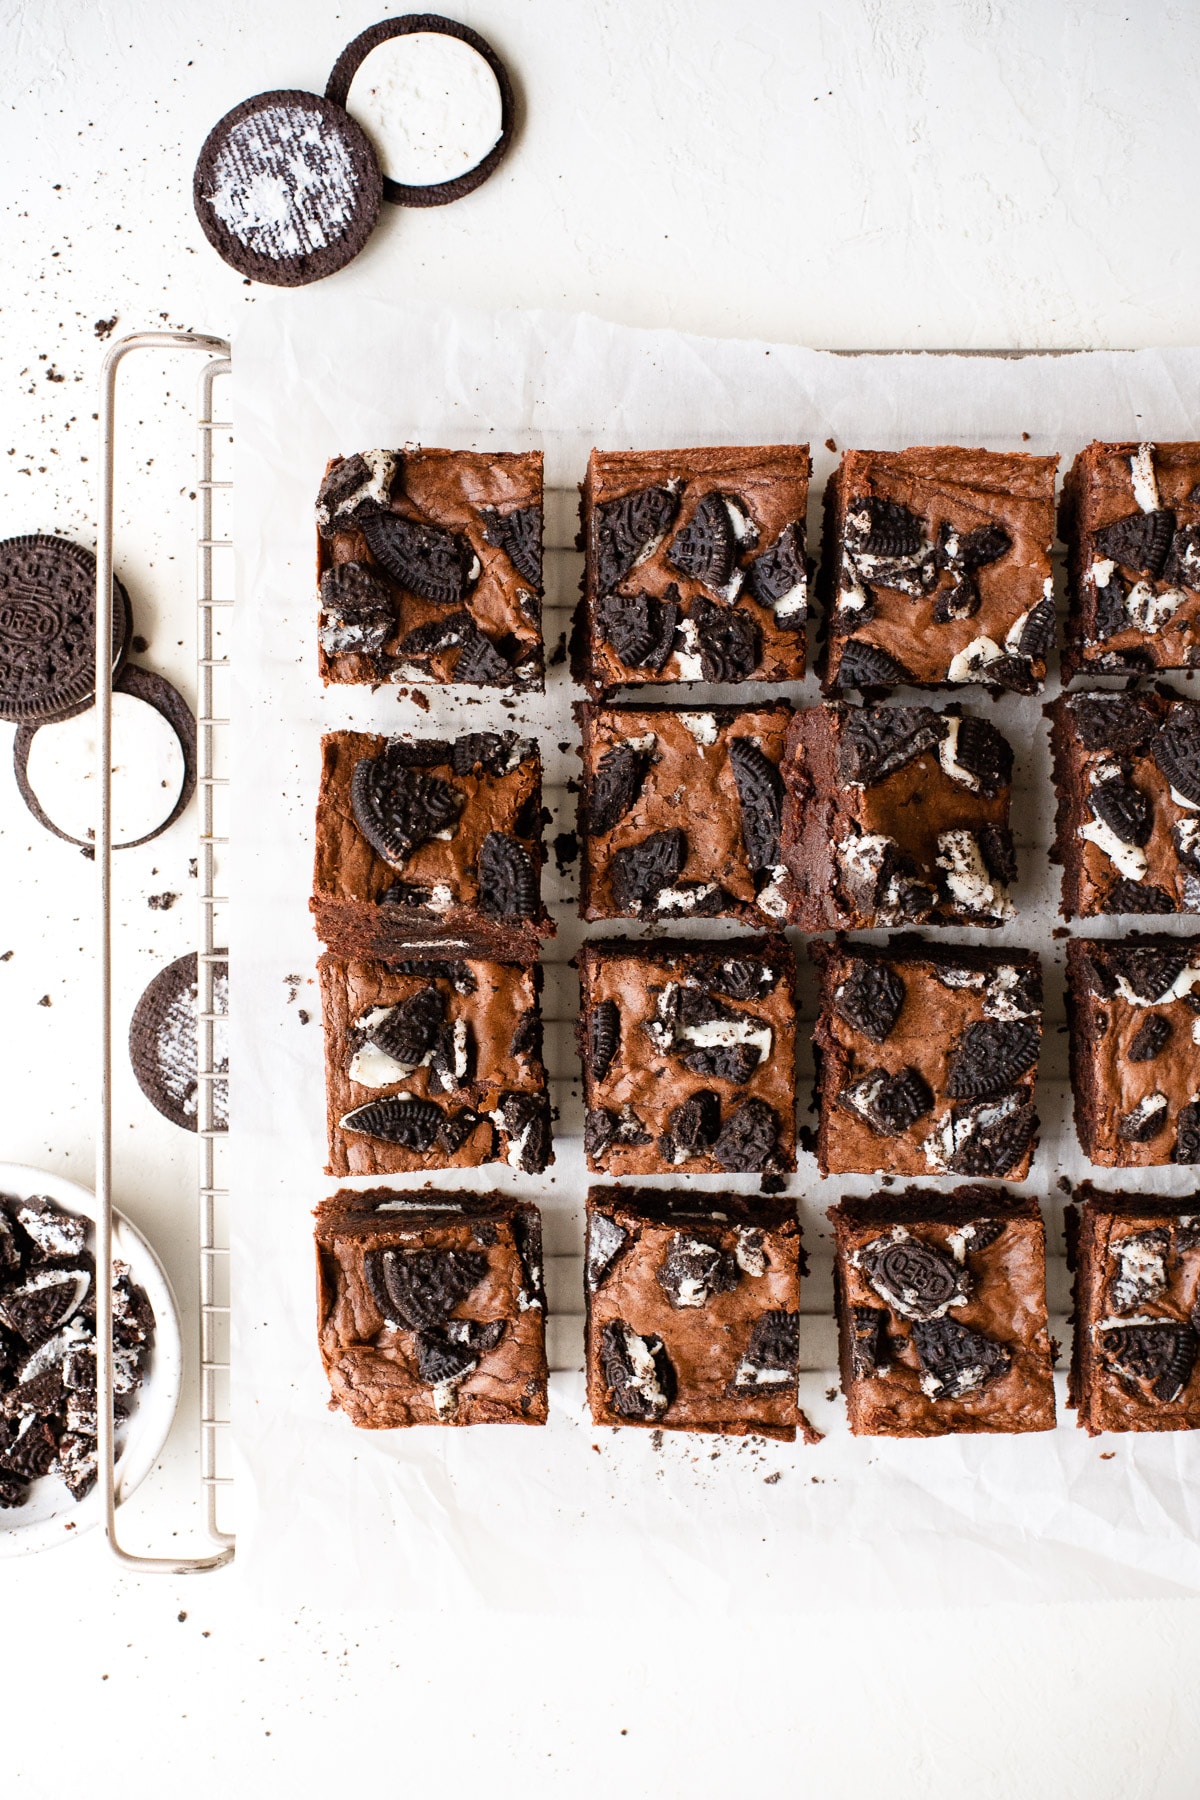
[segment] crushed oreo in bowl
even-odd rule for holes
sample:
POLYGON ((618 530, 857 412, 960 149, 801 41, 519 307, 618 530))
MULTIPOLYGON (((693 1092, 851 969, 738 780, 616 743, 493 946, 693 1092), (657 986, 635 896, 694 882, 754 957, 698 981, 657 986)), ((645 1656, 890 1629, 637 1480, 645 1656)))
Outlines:
MULTIPOLYGON (((78 1502, 90 1491, 97 1477, 97 1383, 95 1262, 88 1248, 89 1223, 44 1197, 0 1197, 0 1510, 24 1506, 33 1482, 49 1475, 61 1480, 78 1502)), ((125 1264, 113 1263, 113 1335, 116 1426, 118 1437, 146 1371, 154 1336, 154 1318, 147 1295, 132 1280, 125 1264)))

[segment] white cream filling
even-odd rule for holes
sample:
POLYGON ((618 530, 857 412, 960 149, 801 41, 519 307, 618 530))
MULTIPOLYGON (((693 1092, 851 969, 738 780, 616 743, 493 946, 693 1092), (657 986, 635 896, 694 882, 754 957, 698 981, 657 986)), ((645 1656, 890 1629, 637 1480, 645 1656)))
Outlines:
POLYGON ((1002 657, 1006 653, 989 637, 980 635, 952 658, 947 671, 947 680, 955 683, 974 681, 987 664, 1002 657))
POLYGON ((717 883, 704 883, 692 889, 665 888, 659 891, 655 903, 656 910, 662 912, 689 913, 694 911, 698 905, 717 892, 717 883))
POLYGON ((385 175, 400 184, 418 186, 437 184, 459 177, 476 167, 497 143, 502 131, 502 100, 496 77, 486 60, 464 41, 438 32, 416 32, 384 40, 363 59, 351 82, 346 103, 349 111, 371 138, 385 175))
POLYGON ((961 720, 955 717, 947 717, 946 722, 947 730, 938 747, 939 761, 945 773, 951 778, 976 793, 981 789, 978 777, 958 762, 956 752, 961 720))
POLYGON ((1153 458, 1155 446, 1151 443, 1142 443, 1130 459, 1130 467, 1133 495, 1137 506, 1146 513, 1157 511, 1160 505, 1153 458))
POLYGON ((681 712, 677 717, 693 737, 700 747, 710 747, 717 742, 718 728, 714 715, 710 713, 681 712))
POLYGON ((1170 798, 1175 805, 1184 810, 1194 812, 1200 812, 1200 804, 1188 799, 1172 786, 1170 790, 1170 798))
POLYGON ((1104 820, 1095 817, 1079 828, 1078 835, 1083 839, 1094 844, 1118 869, 1126 877, 1137 882, 1143 880, 1149 868, 1145 852, 1140 847, 1125 844, 1104 820))
POLYGON ((1015 967, 1006 965, 998 969, 987 983, 983 1007, 984 1015, 999 1020, 1011 1021, 1038 1016, 1036 1010, 1018 1006, 1013 996, 1021 981, 1022 973, 1015 967))
POLYGON ((787 914, 787 905, 783 891, 783 884, 787 875, 786 866, 776 865, 771 868, 771 880, 758 893, 755 904, 766 916, 780 923, 786 922, 787 914))
POLYGON ((743 1045, 758 1048, 760 1064, 768 1059, 771 1051, 772 1035, 770 1026, 763 1026, 750 1014, 733 1019, 708 1021, 684 1028, 679 1034, 680 1041, 689 1043, 698 1048, 716 1048, 743 1045))
POLYGON ((649 1409, 656 1415, 666 1410, 669 1401, 659 1382, 652 1351, 647 1341, 627 1327, 624 1332, 625 1348, 631 1366, 630 1385, 642 1395, 649 1409))
POLYGON ((1132 623, 1139 629, 1152 634, 1157 633, 1173 616, 1186 597, 1181 590, 1174 588, 1156 592, 1153 582, 1139 580, 1125 598, 1125 610, 1132 623))
POLYGON ((768 1265, 768 1260, 762 1244, 761 1232, 753 1228, 738 1228, 735 1259, 739 1268, 745 1273, 756 1278, 765 1275, 768 1265))
POLYGON ((1152 998, 1147 998, 1136 993, 1122 974, 1117 976, 1117 988, 1122 997, 1134 1006, 1145 1007, 1164 1005, 1181 999, 1188 994, 1200 980, 1200 966, 1189 965, 1183 969, 1166 991, 1152 998))
POLYGON ((703 679, 703 672, 698 647, 698 633, 695 623, 689 618, 685 618, 679 625, 677 635, 682 641, 682 646, 675 649, 675 653, 679 674, 679 679, 683 681, 699 681, 703 679))
MULTIPOLYGON (((185 757, 179 737, 166 717, 148 702, 118 690, 112 696, 110 819, 114 846, 134 843, 161 827, 178 803, 185 777, 185 757)), ((84 844, 94 839, 99 803, 97 773, 98 715, 94 707, 70 719, 43 724, 32 734, 26 762, 26 779, 43 812, 64 834, 84 844)))
POLYGON ((1164 1094, 1156 1090, 1143 1098, 1125 1117, 1124 1123, 1135 1129, 1139 1129, 1151 1119, 1161 1113, 1165 1119, 1168 1108, 1168 1100, 1164 1094))
POLYGON ((930 1172, 949 1173, 949 1165, 956 1152, 974 1136, 1016 1113, 1023 1102, 1018 1094, 1008 1094, 994 1104, 982 1106, 956 1118, 949 1112, 942 1123, 935 1126, 924 1142, 923 1149, 930 1172))
POLYGON ((964 910, 1002 919, 1015 917, 1015 909, 1003 886, 988 874, 976 837, 968 830, 955 830, 939 834, 937 864, 946 874, 946 885, 953 901, 964 910))
POLYGON ((1099 589, 1107 587, 1114 571, 1116 566, 1114 560, 1110 558, 1095 558, 1092 563, 1089 572, 1094 586, 1099 589))

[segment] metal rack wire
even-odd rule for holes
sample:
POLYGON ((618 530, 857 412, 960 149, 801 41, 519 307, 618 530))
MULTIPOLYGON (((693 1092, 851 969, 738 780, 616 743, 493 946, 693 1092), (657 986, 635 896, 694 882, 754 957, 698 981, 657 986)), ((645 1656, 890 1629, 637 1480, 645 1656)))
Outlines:
POLYGON ((197 1013, 198 1071, 197 1109, 199 1230, 198 1267, 200 1458, 205 1524, 215 1552, 198 1557, 163 1557, 136 1553, 122 1546, 117 1526, 111 1280, 97 1280, 97 1341, 98 1476, 106 1541, 124 1567, 141 1572, 196 1573, 220 1568, 234 1557, 234 1536, 222 1521, 221 1498, 232 1482, 222 1458, 229 1427, 229 1336, 228 1248, 224 1231, 226 1133, 215 1117, 217 1084, 227 1079, 217 1054, 216 972, 227 957, 219 942, 228 898, 217 892, 220 848, 228 844, 228 776, 221 771, 221 734, 230 721, 223 688, 230 668, 219 617, 233 604, 232 581, 226 593, 217 593, 218 562, 231 556, 232 539, 216 535, 214 494, 230 489, 233 481, 215 476, 215 438, 232 427, 214 416, 214 386, 230 370, 229 345, 222 339, 198 333, 146 332, 120 339, 104 357, 99 410, 101 486, 97 549, 96 673, 98 813, 95 854, 98 883, 99 1081, 96 1164, 96 1260, 98 1271, 112 1269, 112 902, 111 752, 114 480, 117 376, 123 361, 134 351, 196 350, 208 357, 199 379, 197 406, 197 784, 200 813, 197 862, 199 901, 197 1013))

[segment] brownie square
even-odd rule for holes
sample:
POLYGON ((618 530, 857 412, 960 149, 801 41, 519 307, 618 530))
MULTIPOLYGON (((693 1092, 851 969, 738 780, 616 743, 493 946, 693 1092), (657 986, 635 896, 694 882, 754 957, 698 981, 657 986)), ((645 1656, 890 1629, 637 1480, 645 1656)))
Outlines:
POLYGON ((1065 681, 1081 672, 1136 673, 1200 666, 1200 443, 1092 443, 1077 456, 1064 482, 1059 529, 1068 547, 1069 609, 1063 664, 1065 681))
POLYGON ((1041 1038, 1042 979, 1039 958, 1026 950, 934 946, 915 937, 898 936, 882 946, 840 940, 809 945, 820 974, 820 1011, 813 1038, 817 1061, 818 1159, 822 1173, 938 1174, 1023 1180, 1028 1173, 1038 1122, 1034 1106, 1034 1083, 1041 1038))
POLYGON ((1055 527, 1054 486, 1058 458, 943 446, 911 448, 897 453, 849 450, 827 487, 820 587, 825 644, 820 667, 826 692, 880 690, 901 684, 936 687, 972 682, 1026 694, 1039 690, 1055 638, 1050 549, 1055 527))
POLYGON ((539 690, 543 685, 542 596, 543 464, 542 452, 488 453, 418 448, 405 451, 373 450, 329 463, 318 497, 319 667, 325 683, 452 683, 539 690))
POLYGON ((1016 876, 1016 858, 1009 823, 1013 753, 1009 742, 988 720, 916 706, 856 708, 830 702, 793 716, 781 770, 786 794, 782 839, 790 922, 809 932, 835 928, 870 929, 916 923, 998 926, 1015 915, 1006 889, 1016 876))
POLYGON ((1192 1430, 1200 1423, 1200 1194, 1173 1197, 1101 1191, 1084 1182, 1075 1191, 1081 1206, 1067 1208, 1067 1258, 1074 1272, 1074 1338, 1067 1403, 1078 1411, 1078 1424, 1094 1435, 1104 1431, 1192 1430))
POLYGON ((1057 806, 1053 860, 1063 865, 1061 911, 1064 917, 1200 911, 1200 705, 1161 685, 1149 692, 1092 692, 1062 695, 1048 706, 1057 806))
POLYGON ((670 1172, 685 1166, 688 1174, 771 1172, 795 1168, 795 964, 785 940, 775 936, 720 945, 611 939, 585 944, 578 955, 582 1003, 578 1033, 586 1109, 585 1144, 589 1168, 620 1176, 670 1172))
POLYGON ((506 1162, 525 1173, 539 1173, 552 1161, 549 1101, 542 1058, 541 967, 476 959, 399 961, 345 960, 327 953, 318 962, 324 1023, 329 1162, 326 1172, 335 1175, 372 1175, 506 1162))
POLYGON ((344 1411, 355 1426, 381 1430, 413 1425, 544 1424, 548 1412, 541 1218, 536 1206, 499 1194, 400 1194, 384 1188, 340 1191, 316 1209, 319 1347, 331 1390, 330 1409, 344 1411))
POLYGON ((322 771, 317 810, 313 910, 318 936, 339 955, 399 958, 431 937, 482 941, 481 953, 522 960, 536 956, 539 935, 554 933, 541 899, 542 835, 541 761, 536 743, 513 732, 482 732, 450 740, 419 740, 337 731, 322 738, 322 771))
POLYGON ((795 1440, 797 1425, 809 1436, 808 1423, 798 1406, 800 1282, 804 1267, 800 1228, 791 1204, 782 1198, 678 1190, 594 1187, 588 1193, 585 1270, 587 1387, 593 1422, 795 1440))
POLYGON ((1134 934, 1120 940, 1072 940, 1066 948, 1071 1071, 1076 1127, 1084 1151, 1093 1163, 1111 1168, 1200 1163, 1200 939, 1134 934))
POLYGON ((1054 1347, 1047 1328, 1045 1230, 1037 1202, 978 1184, 945 1193, 914 1187, 899 1193, 847 1199, 828 1210, 835 1231, 835 1288, 841 1380, 853 1433, 860 1435, 927 1437, 959 1432, 1018 1432, 1052 1430, 1056 1421, 1053 1376, 1054 1347))
POLYGON ((811 463, 807 445, 636 452, 592 452, 581 494, 582 539, 585 550, 583 593, 573 644, 573 673, 600 700, 623 686, 651 682, 720 682, 800 680, 805 672, 805 624, 807 612, 806 514, 811 463))
POLYGON ((781 854, 783 786, 779 770, 792 709, 777 701, 757 707, 692 709, 584 703, 575 708, 582 732, 583 779, 579 798, 579 830, 583 847, 580 913, 587 920, 632 917, 666 922, 692 916, 725 916, 767 929, 786 921, 781 854))

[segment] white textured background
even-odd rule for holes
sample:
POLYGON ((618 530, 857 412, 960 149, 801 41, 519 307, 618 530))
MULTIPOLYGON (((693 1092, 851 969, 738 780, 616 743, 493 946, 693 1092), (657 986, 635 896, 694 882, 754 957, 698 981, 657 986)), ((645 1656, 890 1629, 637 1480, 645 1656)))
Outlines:
MULTIPOLYGON (((622 321, 837 346, 1114 346, 1195 342, 1199 245, 1193 224, 1200 15, 1192 5, 765 0, 740 8, 705 0, 500 0, 459 9, 509 59, 524 100, 520 141, 494 181, 454 209, 392 212, 340 285, 350 332, 357 293, 588 309, 622 321)), ((236 1573, 188 1582, 118 1579, 92 1539, 0 1569, 4 1792, 50 1796, 66 1777, 60 1707, 69 1707, 71 1784, 84 1780, 84 1743, 109 1745, 104 1795, 200 1794, 215 1774, 231 1795, 315 1794, 330 1787, 634 1796, 794 1790, 815 1795, 1194 1796, 1200 1603, 980 1610, 841 1618, 696 1628, 592 1625, 576 1642, 531 1620, 360 1622, 307 1611, 302 1570, 286 1617, 248 1609, 236 1573)), ((97 323, 117 318, 116 334, 165 323, 227 332, 256 295, 210 253, 190 213, 191 166, 205 131, 236 100, 267 87, 321 87, 340 48, 380 13, 368 3, 13 0, 0 5, 0 536, 41 529, 91 537, 97 323)), ((0 967, 0 1154, 89 1179, 91 868, 29 820, 6 773, 8 730, 0 747, 0 967)), ((186 585, 190 440, 180 432, 194 370, 177 366, 134 381, 124 419, 125 509, 118 554, 153 667, 185 671, 178 610, 186 585)), ((187 945, 190 820, 154 845, 122 856, 118 970, 128 1006, 157 964, 187 945), (166 915, 145 908, 147 894, 184 895, 166 915)), ((186 1236, 175 1220, 192 1149, 122 1082, 118 1195, 186 1281, 186 1236)), ((189 1524, 190 1447, 180 1435, 155 1494, 131 1507, 130 1534, 158 1543, 189 1524)))

